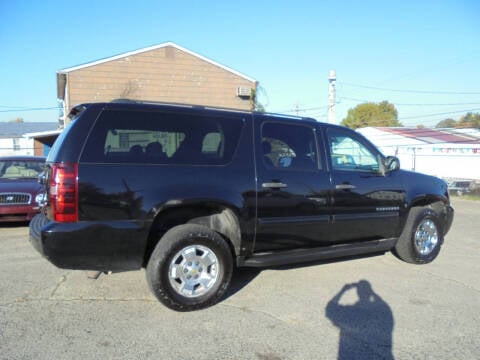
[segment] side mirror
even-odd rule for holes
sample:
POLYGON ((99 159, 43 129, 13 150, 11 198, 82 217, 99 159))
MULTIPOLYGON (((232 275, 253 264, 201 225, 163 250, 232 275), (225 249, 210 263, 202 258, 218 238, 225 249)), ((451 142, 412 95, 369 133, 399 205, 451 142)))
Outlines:
POLYGON ((400 162, 398 158, 394 156, 389 156, 385 158, 384 163, 385 170, 388 174, 388 172, 396 171, 400 169, 400 162))
POLYGON ((46 184, 46 173, 47 172, 43 171, 38 175, 37 181, 39 184, 44 185, 46 184))

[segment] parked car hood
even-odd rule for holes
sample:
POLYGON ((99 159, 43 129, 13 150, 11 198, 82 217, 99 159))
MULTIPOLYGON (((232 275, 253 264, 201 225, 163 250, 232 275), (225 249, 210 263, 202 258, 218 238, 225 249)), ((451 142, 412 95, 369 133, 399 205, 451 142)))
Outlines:
POLYGON ((36 178, 34 179, 30 178, 26 178, 6 179, 2 178, 0 181, 0 193, 5 192, 26 192, 37 193, 42 190, 42 186, 38 183, 36 178))

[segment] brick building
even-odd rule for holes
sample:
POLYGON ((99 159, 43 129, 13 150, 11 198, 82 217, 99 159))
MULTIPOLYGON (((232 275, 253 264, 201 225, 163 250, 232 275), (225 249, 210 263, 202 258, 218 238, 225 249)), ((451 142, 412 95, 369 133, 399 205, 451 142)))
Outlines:
POLYGON ((231 69, 181 47, 173 43, 170 42, 122 54, 82 65, 61 70, 57 72, 57 97, 63 104, 63 115, 60 120, 61 124, 72 107, 79 103, 109 101, 120 98, 140 100, 182 103, 250 110, 252 106, 251 95, 256 89, 257 81, 231 69))

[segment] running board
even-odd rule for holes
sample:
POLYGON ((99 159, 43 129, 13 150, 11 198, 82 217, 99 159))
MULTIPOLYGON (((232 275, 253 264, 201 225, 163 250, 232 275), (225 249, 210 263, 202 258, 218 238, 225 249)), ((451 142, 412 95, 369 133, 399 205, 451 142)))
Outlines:
POLYGON ((246 258, 242 257, 237 260, 238 267, 264 267, 275 266, 329 259, 346 257, 364 254, 390 251, 396 244, 397 238, 386 239, 374 240, 358 243, 334 245, 316 248, 286 250, 269 252, 255 254, 246 258))

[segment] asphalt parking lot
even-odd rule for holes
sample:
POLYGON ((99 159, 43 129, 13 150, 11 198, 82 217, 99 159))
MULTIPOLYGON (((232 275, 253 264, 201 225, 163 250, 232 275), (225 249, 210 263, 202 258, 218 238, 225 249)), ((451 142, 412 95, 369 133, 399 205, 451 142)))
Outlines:
POLYGON ((436 261, 428 265, 418 266, 403 263, 390 254, 351 260, 260 271, 244 270, 236 274, 231 292, 217 305, 203 311, 180 313, 169 310, 156 301, 147 288, 144 271, 103 275, 97 280, 88 279, 85 272, 57 269, 38 254, 27 241, 27 225, 0 225, 0 359, 254 359, 263 360, 304 359, 480 359, 479 321, 480 307, 480 203, 456 198, 453 203, 456 213, 453 227, 436 261))

